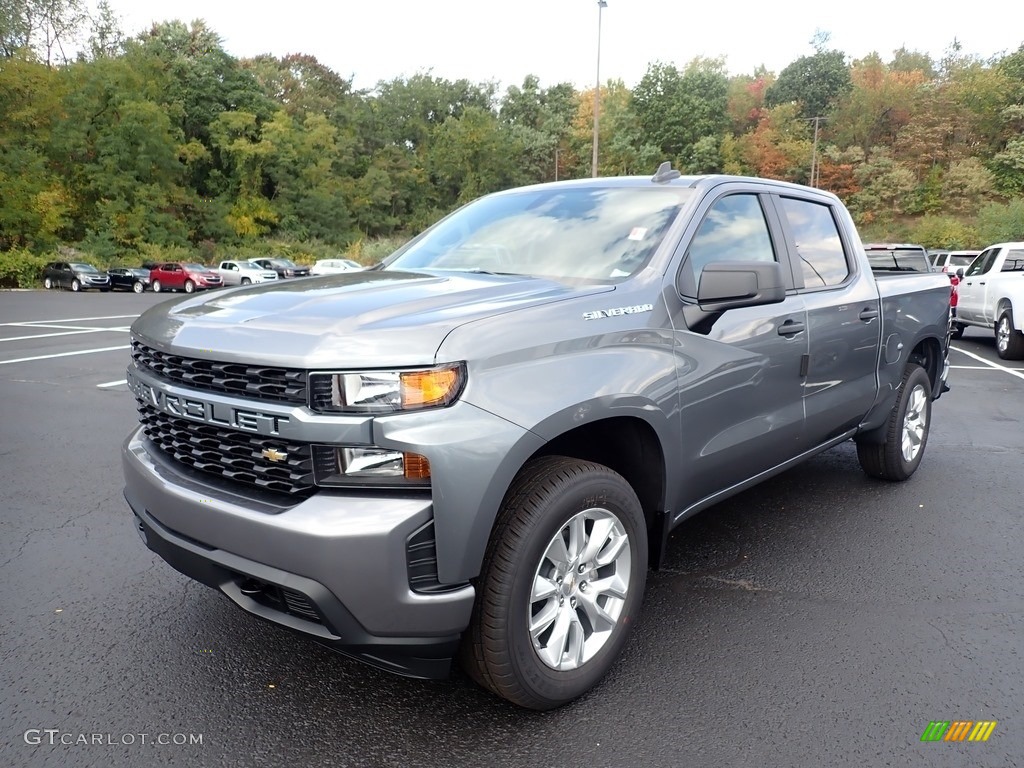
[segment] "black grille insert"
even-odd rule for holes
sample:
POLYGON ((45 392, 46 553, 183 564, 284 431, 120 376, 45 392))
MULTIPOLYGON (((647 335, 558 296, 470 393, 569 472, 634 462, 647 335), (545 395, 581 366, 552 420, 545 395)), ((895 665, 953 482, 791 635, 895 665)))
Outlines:
POLYGON ((140 420, 150 441, 169 457, 191 468, 250 486, 291 495, 308 495, 314 490, 311 449, 310 445, 250 434, 173 416, 144 405, 139 405, 140 420))
POLYGON ((283 402, 305 405, 307 401, 307 372, 303 370, 214 361, 165 353, 133 340, 131 355, 137 366, 165 380, 201 390, 247 396, 261 400, 283 402))

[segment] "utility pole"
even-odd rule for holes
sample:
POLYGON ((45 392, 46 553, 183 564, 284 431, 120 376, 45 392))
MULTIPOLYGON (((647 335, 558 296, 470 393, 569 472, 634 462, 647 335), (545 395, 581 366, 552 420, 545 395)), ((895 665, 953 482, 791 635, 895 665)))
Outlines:
POLYGON ((594 101, 592 175, 595 179, 598 175, 598 155, 599 133, 600 83, 600 59, 601 37, 601 21, 603 8, 607 7, 607 0, 597 0, 598 8, 597 64, 596 65, 596 83, 594 101))
POLYGON ((817 151, 819 132, 819 123, 822 117, 809 118, 814 121, 814 133, 812 155, 812 161, 810 177, 810 186, 817 188, 820 173, 817 158, 817 151))

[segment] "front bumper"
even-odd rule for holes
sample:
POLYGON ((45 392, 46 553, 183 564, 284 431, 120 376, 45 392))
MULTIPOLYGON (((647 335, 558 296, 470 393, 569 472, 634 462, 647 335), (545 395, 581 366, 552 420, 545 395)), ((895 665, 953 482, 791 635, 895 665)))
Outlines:
POLYGON ((146 545, 181 573, 219 590, 248 612, 302 633, 345 654, 396 673, 425 678, 445 677, 462 632, 468 624, 475 594, 471 585, 456 585, 428 594, 413 591, 409 583, 409 540, 432 524, 431 498, 411 493, 322 492, 291 506, 282 506, 275 495, 239 494, 207 483, 204 477, 151 454, 139 429, 125 441, 122 452, 126 484, 124 493, 146 545))

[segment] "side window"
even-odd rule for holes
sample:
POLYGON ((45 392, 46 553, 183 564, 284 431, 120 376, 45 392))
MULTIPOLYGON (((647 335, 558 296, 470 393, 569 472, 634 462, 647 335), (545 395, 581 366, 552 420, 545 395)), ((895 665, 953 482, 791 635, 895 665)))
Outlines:
POLYGON ((1008 252, 1001 269, 1002 272, 1024 272, 1024 250, 1015 250, 1011 249, 1008 252))
POLYGON ((989 271, 998 253, 998 249, 990 249, 985 251, 973 262, 965 273, 965 277, 983 274, 989 271))
POLYGON ((830 206, 801 199, 780 197, 781 209, 789 224, 796 246, 796 254, 801 264, 805 287, 811 289, 838 285, 845 281, 851 272, 839 232, 830 206))
POLYGON ((684 267, 692 272, 694 286, 698 285, 702 270, 708 263, 732 261, 777 261, 768 228, 760 202, 755 194, 734 194, 722 198, 714 203, 704 219, 689 246, 684 267))

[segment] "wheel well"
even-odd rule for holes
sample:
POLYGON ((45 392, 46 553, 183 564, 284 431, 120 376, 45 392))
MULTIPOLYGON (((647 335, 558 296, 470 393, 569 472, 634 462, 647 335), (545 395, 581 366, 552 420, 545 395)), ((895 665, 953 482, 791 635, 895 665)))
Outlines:
POLYGON ((664 523, 665 475, 664 454, 660 442, 653 428, 642 420, 630 417, 617 417, 594 422, 571 430, 553 439, 536 452, 533 456, 559 455, 602 464, 621 475, 633 488, 641 504, 647 524, 651 565, 656 567, 660 559, 664 523))
POLYGON ((1012 304, 1009 298, 1002 298, 997 304, 995 315, 995 321, 997 322, 1002 313, 1006 310, 1012 310, 1012 304))
POLYGON ((920 365, 928 373, 933 393, 938 385, 943 366, 942 347, 938 339, 930 338, 921 341, 909 355, 908 362, 920 365))

